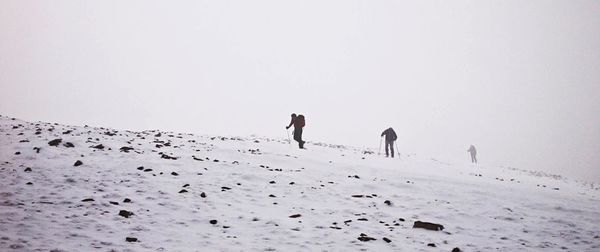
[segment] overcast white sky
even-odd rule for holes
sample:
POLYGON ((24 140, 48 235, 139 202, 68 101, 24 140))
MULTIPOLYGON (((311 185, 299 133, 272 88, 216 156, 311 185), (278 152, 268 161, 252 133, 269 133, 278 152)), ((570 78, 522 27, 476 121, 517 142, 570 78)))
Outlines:
POLYGON ((305 140, 378 148, 380 131, 391 125, 398 132, 400 152, 455 162, 468 162, 467 148, 471 143, 478 147, 480 163, 514 166, 518 168, 547 171, 600 182, 600 0, 402 1, 91 1, 45 1, 1 0, 0 8, 0 114, 19 118, 81 125, 85 124, 135 130, 159 129, 206 134, 241 135, 257 134, 274 137, 286 137, 285 128, 291 112, 306 114, 305 140))

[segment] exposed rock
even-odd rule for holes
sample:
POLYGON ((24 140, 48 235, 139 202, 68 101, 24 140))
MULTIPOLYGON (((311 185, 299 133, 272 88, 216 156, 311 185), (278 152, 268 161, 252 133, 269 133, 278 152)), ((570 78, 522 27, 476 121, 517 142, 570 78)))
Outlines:
POLYGON ((28 167, 24 169, 24 172, 30 172, 33 170, 29 167, 28 167))
POLYGON ((456 247, 454 248, 453 248, 451 252, 461 252, 460 248, 456 247))
POLYGON ((200 197, 205 198, 206 198, 206 195, 203 191, 200 195, 200 197))
POLYGON ((20 155, 22 153, 18 152, 15 152, 15 155, 20 155))
POLYGON ((120 210, 119 213, 119 215, 125 218, 129 218, 130 216, 134 215, 133 212, 128 211, 124 210, 120 210))
POLYGON ((438 231, 440 231, 444 229, 444 226, 439 224, 427 222, 415 221, 417 222, 414 222, 413 228, 421 228, 429 230, 438 231))
POLYGON ((119 205, 119 203, 118 202, 110 201, 109 202, 109 203, 115 205, 119 205))
POLYGON ((35 147, 32 149, 36 151, 36 153, 40 153, 41 149, 41 147, 35 147))
POLYGON ((358 238, 358 240, 363 241, 361 242, 373 241, 371 240, 376 240, 375 238, 367 236, 367 235, 363 233, 362 232, 358 238))
POLYGON ((188 191, 184 189, 183 189, 178 192, 180 193, 187 193, 188 191))
POLYGON ((213 220, 215 219, 211 220, 210 219, 209 223, 214 225, 217 224, 217 220, 213 220))
POLYGON ((83 199, 82 202, 92 202, 95 200, 92 198, 85 198, 87 199, 83 199))
POLYGON ((301 214, 292 214, 294 215, 290 215, 289 218, 296 218, 301 217, 301 214))
POLYGON ((180 175, 176 172, 172 172, 171 175, 176 176, 180 175))
POLYGON ((126 198, 122 201, 125 203, 130 203, 131 201, 131 199, 127 198, 126 198))
POLYGON ((52 146, 58 146, 62 141, 62 139, 55 139, 53 140, 48 142, 49 145, 52 146))
POLYGON ((176 160, 179 158, 175 157, 174 157, 164 154, 165 153, 161 154, 161 158, 163 159, 167 159, 176 160))
POLYGON ((68 148, 72 148, 75 147, 73 143, 69 142, 67 142, 63 144, 64 146, 68 148))
POLYGON ((145 167, 141 166, 136 169, 138 170, 144 170, 144 168, 145 167))
POLYGON ((437 246, 433 243, 428 243, 427 246, 431 247, 435 247, 437 246))
POLYGON ((82 165, 83 165, 83 162, 79 160, 77 160, 74 164, 75 167, 82 165))
POLYGON ((382 238, 385 242, 390 243, 391 243, 391 240, 389 238, 385 237, 382 238))
POLYGON ((130 153, 128 152, 135 149, 132 147, 124 146, 119 149, 121 152, 130 153))
POLYGON ((384 203, 389 206, 393 205, 392 204, 390 200, 385 200, 384 203))
POLYGON ((189 185, 191 184, 186 184, 182 186, 185 188, 191 186, 189 185))
POLYGON ((90 147, 93 148, 97 149, 102 150, 105 148, 102 144, 100 144, 90 147))
POLYGON ((134 237, 126 237, 126 241, 129 242, 138 242, 138 239, 134 237))

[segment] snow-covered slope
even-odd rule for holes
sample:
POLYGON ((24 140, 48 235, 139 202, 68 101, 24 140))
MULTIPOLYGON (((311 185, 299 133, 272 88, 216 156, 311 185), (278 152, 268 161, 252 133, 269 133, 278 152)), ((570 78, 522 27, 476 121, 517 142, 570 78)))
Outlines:
POLYGON ((508 168, 443 163, 438 160, 404 156, 400 159, 387 159, 362 149, 308 142, 308 150, 299 150, 283 139, 214 137, 155 131, 134 132, 92 127, 80 127, 46 123, 31 123, 1 116, 0 121, 0 251, 303 251, 453 251, 600 251, 600 192, 597 185, 584 184, 563 178, 508 168), (412 227, 416 221, 443 224, 444 230, 435 231, 412 227))

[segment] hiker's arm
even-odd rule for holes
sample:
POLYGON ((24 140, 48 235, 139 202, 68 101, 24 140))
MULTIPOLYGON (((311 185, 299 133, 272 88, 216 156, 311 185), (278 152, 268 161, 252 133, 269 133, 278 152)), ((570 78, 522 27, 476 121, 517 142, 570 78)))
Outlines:
POLYGON ((293 125, 294 121, 294 120, 293 118, 288 126, 286 126, 286 129, 288 129, 293 125))

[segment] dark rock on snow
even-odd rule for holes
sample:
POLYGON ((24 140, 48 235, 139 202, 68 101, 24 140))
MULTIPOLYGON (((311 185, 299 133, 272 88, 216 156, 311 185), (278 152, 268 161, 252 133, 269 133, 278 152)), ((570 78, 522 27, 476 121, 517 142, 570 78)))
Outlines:
POLYGON ((95 200, 91 198, 85 198, 87 199, 83 199, 82 202, 92 202, 95 200))
POLYGON ((67 142, 63 144, 64 146, 68 148, 72 148, 75 147, 73 143, 69 142, 67 142))
POLYGON ((297 218, 302 216, 299 214, 292 214, 294 215, 290 215, 289 218, 297 218))
POLYGON ((428 243, 427 246, 431 247, 435 247, 437 246, 433 243, 428 243))
POLYGON ((382 238, 385 242, 390 243, 391 243, 391 240, 389 238, 385 237, 382 238))
POLYGON ((128 211, 124 210, 120 210, 119 213, 119 215, 125 218, 129 218, 130 216, 134 215, 133 212, 128 211))
POLYGON ((214 225, 217 224, 217 220, 210 220, 209 223, 214 225))
POLYGON ((129 242, 138 242, 138 239, 134 237, 126 237, 126 241, 129 242))
POLYGON ((444 226, 439 224, 426 222, 417 221, 415 222, 414 223, 413 228, 421 228, 429 230, 438 231, 440 231, 444 229, 444 226))
POLYGON ((52 146, 58 146, 62 141, 62 139, 55 139, 53 140, 48 142, 49 145, 52 146))
POLYGON ((206 198, 206 195, 203 191, 200 195, 200 197, 205 198, 206 198))
POLYGON ((363 233, 362 232, 358 238, 358 240, 363 241, 361 242, 373 241, 371 240, 376 240, 375 238, 367 236, 367 235, 363 233))
POLYGON ((75 167, 79 166, 83 164, 83 162, 79 160, 77 160, 74 164, 75 167))

